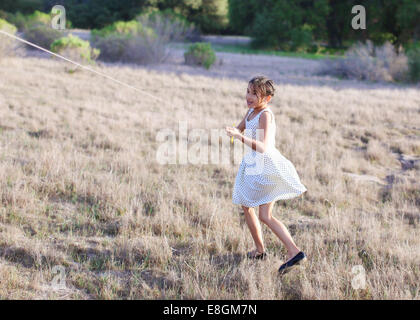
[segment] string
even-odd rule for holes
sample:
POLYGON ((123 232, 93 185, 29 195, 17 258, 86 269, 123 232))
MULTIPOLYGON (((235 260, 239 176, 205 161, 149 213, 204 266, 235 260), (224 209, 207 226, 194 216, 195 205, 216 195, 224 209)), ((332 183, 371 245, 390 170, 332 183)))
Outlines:
POLYGON ((151 94, 150 94, 144 90, 137 88, 112 77, 104 73, 100 72, 88 67, 71 60, 51 51, 37 45, 14 35, 6 32, 0 29, 0 33, 19 41, 29 45, 45 52, 59 58, 71 63, 81 68, 102 76, 119 84, 135 90, 144 94, 148 95, 148 96, 165 103, 165 101, 151 94))

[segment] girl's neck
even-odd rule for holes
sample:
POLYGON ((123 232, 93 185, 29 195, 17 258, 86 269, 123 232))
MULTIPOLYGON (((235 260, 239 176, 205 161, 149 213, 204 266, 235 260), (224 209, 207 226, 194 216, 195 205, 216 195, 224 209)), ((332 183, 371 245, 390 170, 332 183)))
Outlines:
POLYGON ((269 107, 268 104, 264 104, 266 105, 259 106, 258 108, 254 108, 254 110, 258 112, 259 111, 269 107))

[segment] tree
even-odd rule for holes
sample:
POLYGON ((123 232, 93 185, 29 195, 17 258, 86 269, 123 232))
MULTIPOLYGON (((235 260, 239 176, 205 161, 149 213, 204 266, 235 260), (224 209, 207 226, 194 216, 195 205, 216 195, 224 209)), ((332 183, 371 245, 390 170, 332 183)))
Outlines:
POLYGON ((258 7, 258 1, 252 0, 229 0, 228 4, 228 8, 229 26, 235 33, 240 34, 249 34, 255 19, 256 14, 258 7))

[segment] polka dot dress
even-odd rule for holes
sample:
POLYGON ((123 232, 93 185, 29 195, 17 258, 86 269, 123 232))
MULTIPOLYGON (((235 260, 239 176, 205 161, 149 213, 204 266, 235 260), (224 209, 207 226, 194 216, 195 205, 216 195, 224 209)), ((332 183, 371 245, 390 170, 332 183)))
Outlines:
POLYGON ((275 136, 276 128, 274 115, 270 108, 266 106, 260 113, 248 122, 249 115, 254 109, 250 109, 246 117, 246 125, 244 135, 255 140, 259 137, 263 137, 263 130, 258 130, 259 118, 263 112, 271 112, 273 130, 270 129, 269 146, 264 154, 247 147, 249 151, 245 154, 240 165, 235 181, 232 199, 233 204, 242 205, 248 207, 254 207, 274 201, 288 199, 296 197, 308 190, 301 182, 294 166, 288 159, 283 156, 275 146, 275 136))

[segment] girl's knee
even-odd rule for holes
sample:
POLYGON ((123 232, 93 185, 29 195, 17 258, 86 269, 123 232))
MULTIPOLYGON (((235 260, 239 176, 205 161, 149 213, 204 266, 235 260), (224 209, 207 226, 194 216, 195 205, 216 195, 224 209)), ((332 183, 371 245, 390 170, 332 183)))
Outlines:
POLYGON ((251 213, 252 212, 252 208, 244 206, 242 206, 242 208, 244 212, 244 213, 248 214, 246 213, 251 213))
POLYGON ((259 209, 259 220, 265 224, 269 224, 271 220, 271 209, 272 203, 268 203, 270 204, 265 204, 260 206, 259 209))
POLYGON ((259 216, 259 220, 265 224, 269 224, 269 223, 271 219, 271 217, 270 216, 266 214, 261 214, 260 212, 259 216))

